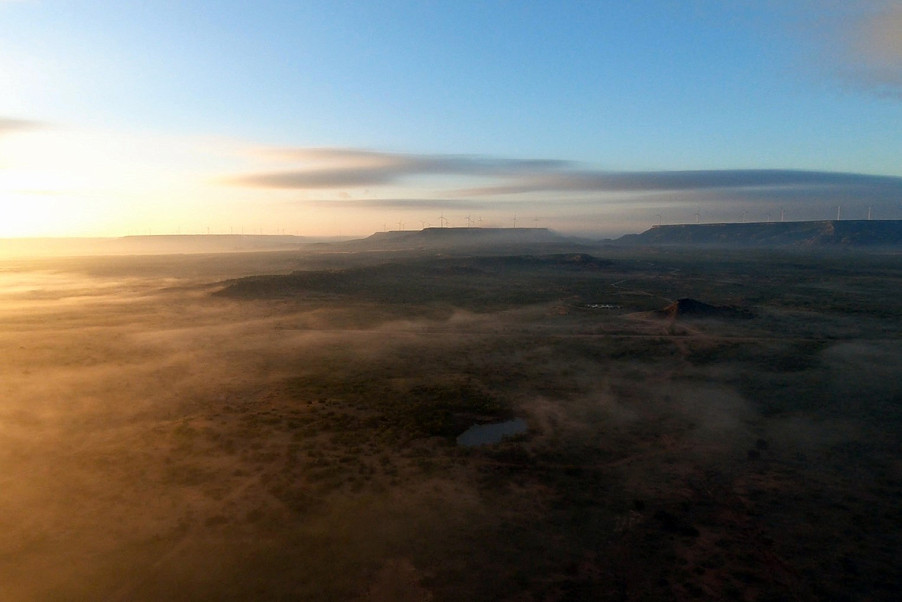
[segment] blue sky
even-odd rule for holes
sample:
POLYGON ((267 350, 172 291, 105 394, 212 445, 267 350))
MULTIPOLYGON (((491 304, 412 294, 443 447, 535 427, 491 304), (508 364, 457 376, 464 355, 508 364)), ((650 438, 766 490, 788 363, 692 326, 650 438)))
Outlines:
POLYGON ((843 204, 846 217, 902 218, 902 3, 809 1, 465 2, 308 2, 0 0, 0 197, 8 216, 0 236, 233 231, 365 234, 387 227, 437 225, 440 213, 461 227, 469 214, 485 225, 512 225, 513 216, 563 231, 602 236, 638 231, 660 222, 763 220, 785 212, 787 219, 827 219, 843 204))

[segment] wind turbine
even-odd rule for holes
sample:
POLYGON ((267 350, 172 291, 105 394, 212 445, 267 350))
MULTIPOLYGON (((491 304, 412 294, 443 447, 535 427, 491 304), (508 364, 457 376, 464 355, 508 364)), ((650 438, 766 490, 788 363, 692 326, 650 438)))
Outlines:
POLYGON ((658 213, 660 214, 656 214, 658 224, 656 225, 661 226, 662 224, 662 214, 658 213))
POLYGON ((513 218, 513 228, 516 229, 517 225, 517 218, 516 213, 513 218))
POLYGON ((841 206, 840 204, 837 208, 837 215, 836 219, 838 222, 841 218, 841 206))
POLYGON ((470 215, 467 215, 465 219, 466 219, 467 224, 467 228, 470 228, 472 224, 472 221, 470 215))
POLYGON ((872 216, 872 208, 870 205, 868 208, 867 220, 870 221, 872 216))
POLYGON ((448 220, 445 217, 444 219, 443 212, 440 216, 440 226, 441 228, 445 228, 448 220))
POLYGON ((700 209, 695 212, 697 213, 693 214, 696 216, 696 223, 699 224, 701 215, 700 214, 700 209))

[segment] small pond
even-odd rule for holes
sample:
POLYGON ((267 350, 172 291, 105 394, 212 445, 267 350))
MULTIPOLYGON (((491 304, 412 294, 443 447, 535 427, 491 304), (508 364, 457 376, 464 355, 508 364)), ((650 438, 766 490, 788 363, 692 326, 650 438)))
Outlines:
POLYGON ((495 423, 473 425, 457 437, 456 441, 458 445, 469 447, 497 443, 507 436, 525 433, 528 428, 526 421, 521 418, 516 418, 507 421, 495 423))

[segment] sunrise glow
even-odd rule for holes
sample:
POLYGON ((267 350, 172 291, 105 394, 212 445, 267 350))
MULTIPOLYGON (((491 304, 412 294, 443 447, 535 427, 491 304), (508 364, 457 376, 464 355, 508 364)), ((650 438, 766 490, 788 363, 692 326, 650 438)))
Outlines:
POLYGON ((640 231, 655 223, 690 223, 700 214, 708 221, 764 220, 778 212, 793 219, 828 219, 842 204, 849 218, 902 218, 902 173, 898 164, 900 53, 890 27, 902 17, 897 5, 880 1, 830 13, 803 2, 730 10, 714 2, 683 8, 668 2, 616 8, 574 3, 477 8, 442 5, 432 12, 412 4, 395 9, 313 3, 273 3, 251 14, 239 3, 201 3, 136 7, 25 1, 0 3, 0 200, 5 211, 0 236, 119 236, 131 233, 236 232, 364 235, 385 229, 422 228, 446 218, 453 224, 513 225, 515 216, 559 230, 598 237, 640 231), (809 31, 801 27, 817 9, 819 26, 809 31))

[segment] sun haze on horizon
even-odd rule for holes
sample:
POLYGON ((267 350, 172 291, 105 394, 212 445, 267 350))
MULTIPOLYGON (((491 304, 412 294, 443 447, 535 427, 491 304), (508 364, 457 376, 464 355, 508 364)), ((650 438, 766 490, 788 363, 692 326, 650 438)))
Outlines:
POLYGON ((747 4, 647 2, 616 6, 572 2, 506 3, 442 3, 268 2, 252 7, 236 2, 127 3, 0 1, 0 166, 0 237, 122 236, 132 234, 231 234, 365 235, 386 229, 421 229, 447 219, 452 226, 538 225, 567 233, 604 237, 640 231, 659 223, 832 219, 840 206, 846 219, 902 219, 902 47, 897 36, 902 10, 897 2, 747 4))

